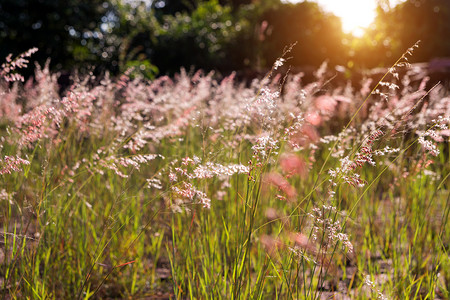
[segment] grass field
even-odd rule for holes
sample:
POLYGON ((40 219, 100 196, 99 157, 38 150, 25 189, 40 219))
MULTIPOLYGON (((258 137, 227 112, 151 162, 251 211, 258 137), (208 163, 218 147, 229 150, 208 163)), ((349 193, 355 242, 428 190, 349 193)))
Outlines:
POLYGON ((74 77, 72 86, 61 97, 56 76, 44 68, 37 70, 35 81, 21 82, 14 69, 25 67, 27 54, 2 66, 0 90, 0 200, 1 212, 0 285, 3 299, 289 299, 450 299, 449 146, 450 94, 445 84, 432 85, 424 75, 413 80, 408 74, 407 51, 380 80, 336 84, 324 64, 316 73, 314 83, 304 83, 300 74, 277 73, 284 61, 279 59, 265 78, 244 84, 234 79, 234 75, 219 80, 212 74, 182 72, 174 78, 162 77, 150 82, 127 73, 118 78, 74 77))

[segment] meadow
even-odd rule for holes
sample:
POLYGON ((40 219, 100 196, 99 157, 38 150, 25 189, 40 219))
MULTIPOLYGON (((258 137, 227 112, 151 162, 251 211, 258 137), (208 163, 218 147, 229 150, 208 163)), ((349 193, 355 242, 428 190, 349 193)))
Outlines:
POLYGON ((163 76, 151 81, 135 76, 132 69, 119 77, 73 74, 71 87, 62 92, 57 82, 58 74, 51 73, 46 65, 37 69, 34 79, 23 82, 17 70, 26 67, 34 49, 16 58, 8 57, 0 71, 0 203, 1 211, 0 286, 3 299, 444 299, 450 299, 449 160, 450 97, 448 85, 431 83, 425 73, 410 68, 408 60, 416 45, 409 49, 377 81, 366 77, 360 82, 336 83, 332 71, 324 63, 315 73, 313 82, 304 82, 304 74, 289 74, 281 65, 288 64, 282 56, 264 78, 242 83, 232 75, 220 79, 212 73, 182 71, 172 78, 163 76))

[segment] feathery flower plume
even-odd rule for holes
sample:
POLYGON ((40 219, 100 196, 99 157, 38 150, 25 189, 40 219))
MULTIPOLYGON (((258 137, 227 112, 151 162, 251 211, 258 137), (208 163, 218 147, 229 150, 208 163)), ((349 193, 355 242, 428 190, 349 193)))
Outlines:
POLYGON ((295 175, 299 175, 303 177, 306 175, 307 167, 307 165, 305 161, 298 156, 294 154, 289 154, 287 155, 283 155, 280 159, 280 164, 281 168, 285 174, 286 173, 289 176, 295 175))
POLYGON ((283 192, 288 198, 290 200, 296 199, 297 193, 294 187, 281 175, 277 173, 273 172, 264 175, 263 182, 267 183, 274 186, 279 190, 283 192))
POLYGON ((29 161, 21 158, 17 156, 16 157, 12 156, 5 156, 2 160, 0 157, 0 175, 9 174, 13 172, 20 172, 22 169, 21 165, 29 165, 30 163, 29 161))
POLYGON ((20 74, 13 72, 17 69, 26 68, 29 62, 26 58, 31 56, 33 54, 38 51, 38 48, 32 48, 17 56, 16 58, 12 59, 12 54, 9 54, 6 58, 6 62, 1 65, 0 70, 0 79, 3 79, 8 82, 20 81, 24 82, 24 77, 20 74))

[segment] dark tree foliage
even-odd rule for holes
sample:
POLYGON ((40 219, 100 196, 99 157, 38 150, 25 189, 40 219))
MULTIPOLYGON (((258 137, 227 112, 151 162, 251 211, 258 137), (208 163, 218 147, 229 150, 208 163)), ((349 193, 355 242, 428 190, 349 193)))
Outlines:
POLYGON ((152 7, 155 13, 159 17, 166 15, 174 15, 177 13, 188 12, 192 12, 198 5, 200 1, 196 0, 157 0, 152 2, 152 7))
POLYGON ((380 6, 378 9, 378 16, 373 26, 363 41, 361 41, 355 51, 355 61, 360 65, 367 67, 373 67, 379 65, 392 63, 395 58, 400 56, 405 50, 419 40, 421 40, 420 46, 414 53, 413 60, 419 62, 428 61, 436 57, 450 57, 450 0, 409 0, 394 7, 388 10, 383 10, 380 6))
POLYGON ((314 67, 327 60, 332 64, 347 64, 349 59, 357 67, 369 67, 388 65, 419 39, 423 42, 414 55, 415 61, 426 61, 436 57, 450 57, 450 0, 409 0, 389 10, 378 9, 378 17, 373 26, 362 39, 353 39, 343 34, 340 19, 321 10, 316 2, 305 1, 294 4, 275 0, 157 0, 153 1, 127 0, 0 0, 0 59, 11 53, 17 54, 36 46, 40 51, 32 58, 42 64, 50 57, 52 70, 90 70, 93 65, 98 72, 107 71, 118 72, 133 67, 143 75, 150 78, 158 74, 172 74, 182 67, 192 67, 226 72, 242 69, 265 69, 270 67, 288 45, 298 42, 291 53, 292 58, 288 63, 294 66, 310 65, 314 67))
POLYGON ((221 0, 218 2, 222 5, 227 5, 231 6, 235 11, 243 6, 248 5, 255 3, 256 5, 257 1, 258 0, 221 0))
POLYGON ((292 52, 292 60, 289 62, 294 65, 317 65, 328 59, 332 63, 342 63, 345 59, 345 51, 342 42, 343 37, 340 19, 332 15, 324 13, 320 8, 317 3, 307 1, 295 4, 284 4, 268 10, 263 15, 262 22, 267 21, 269 27, 261 34, 264 34, 263 47, 263 55, 267 64, 275 60, 285 46, 295 42, 299 42, 292 52))
POLYGON ((4 57, 10 53, 18 54, 32 47, 39 47, 39 52, 32 58, 43 64, 47 58, 51 59, 52 67, 56 69, 69 69, 81 64, 94 63, 107 59, 103 53, 102 47, 104 43, 105 34, 100 29, 100 24, 108 9, 108 3, 102 0, 0 0, 0 57, 4 57))
POLYGON ((234 64, 229 59, 227 51, 229 50, 228 46, 233 44, 241 31, 246 25, 232 15, 230 6, 221 6, 216 0, 211 0, 200 3, 191 13, 180 13, 174 16, 165 16, 157 33, 157 39, 151 59, 160 69, 170 73, 177 72, 181 66, 188 68, 193 66, 196 68, 222 70, 234 64))
POLYGON ((195 5, 194 9, 178 11, 172 14, 161 14, 159 10, 154 8, 155 3, 150 8, 143 5, 135 5, 119 4, 115 6, 118 20, 112 32, 116 36, 120 36, 122 41, 119 51, 119 64, 122 70, 138 64, 146 64, 145 70, 152 66, 154 70, 158 69, 160 74, 172 74, 179 71, 180 67, 223 71, 227 72, 236 69, 242 68, 247 57, 254 53, 251 46, 253 35, 253 28, 247 16, 255 10, 245 6, 235 12, 230 5, 221 5, 218 0, 209 0, 207 1, 198 1, 195 5))
POLYGON ((446 0, 412 0, 401 4, 385 14, 380 14, 380 23, 383 22, 386 29, 386 35, 392 39, 398 42, 401 48, 405 48, 411 45, 418 40, 422 41, 421 46, 415 54, 415 59, 422 61, 428 60, 434 56, 450 56, 450 1, 446 0))

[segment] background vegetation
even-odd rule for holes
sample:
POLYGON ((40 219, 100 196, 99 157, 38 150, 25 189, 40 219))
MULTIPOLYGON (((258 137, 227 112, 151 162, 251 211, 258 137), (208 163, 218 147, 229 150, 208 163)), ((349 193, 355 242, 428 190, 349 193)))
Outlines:
POLYGON ((290 63, 294 66, 319 66, 324 60, 351 68, 387 66, 408 47, 418 40, 424 41, 414 60, 426 62, 436 57, 450 56, 450 2, 445 0, 409 0, 393 8, 387 6, 388 1, 380 1, 377 20, 363 38, 355 38, 342 32, 339 18, 324 12, 316 3, 307 1, 294 4, 273 0, 210 0, 206 1, 188 0, 179 1, 167 0, 151 1, 129 0, 88 1, 76 0, 1 0, 0 5, 0 57, 5 57, 10 53, 20 53, 32 47, 40 48, 35 58, 42 66, 49 57, 51 70, 71 72, 75 68, 83 70, 93 68, 100 72, 107 70, 115 73, 126 70, 130 66, 140 66, 142 73, 147 76, 170 74, 179 71, 180 67, 220 71, 226 74, 233 70, 257 70, 269 68, 285 46, 297 41, 297 45, 292 52, 293 58, 290 63))

